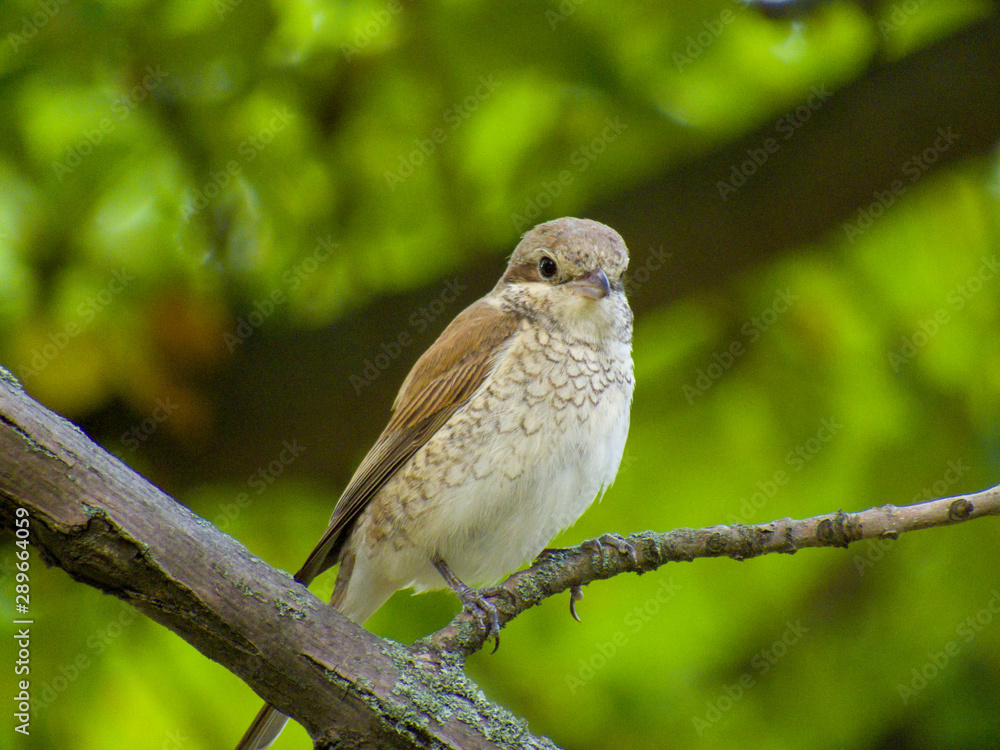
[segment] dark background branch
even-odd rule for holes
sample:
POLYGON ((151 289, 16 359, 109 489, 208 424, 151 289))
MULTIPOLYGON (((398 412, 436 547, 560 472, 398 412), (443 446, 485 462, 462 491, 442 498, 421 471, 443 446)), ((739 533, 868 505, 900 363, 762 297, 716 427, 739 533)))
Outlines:
MULTIPOLYGON (((786 142, 776 130, 774 117, 740 139, 615 194, 580 213, 613 226, 627 240, 636 266, 646 260, 652 247, 672 253, 665 273, 629 294, 638 317, 691 293, 723 290, 734 280, 803 244, 818 242, 875 200, 874 192, 890 190, 894 180, 910 181, 901 171, 906 162, 932 145, 940 128, 952 128, 960 137, 927 168, 933 173, 993 149, 1000 132, 1000 16, 993 15, 892 64, 874 65, 851 83, 817 80, 814 84, 834 92, 786 142), (745 184, 723 202, 716 185, 770 137, 781 146, 745 184)), ((512 246, 493 249, 494 262, 482 262, 482 254, 468 253, 477 260, 453 276, 464 289, 438 322, 419 334, 406 327, 407 316, 441 294, 442 279, 404 294, 373 300, 371 307, 350 312, 324 330, 290 329, 256 331, 205 387, 218 407, 211 451, 157 437, 153 478, 173 493, 206 481, 245 475, 255 469, 260 456, 248 447, 268 444, 277 435, 294 435, 306 445, 368 445, 379 434, 407 365, 439 334, 444 322, 488 290, 498 278, 512 246), (381 342, 395 341, 401 329, 413 334, 414 343, 390 372, 356 394, 349 377, 362 371, 362 358, 381 342), (373 408, 343 409, 342 405, 360 400, 373 408)), ((298 470, 342 487, 360 455, 313 451, 303 457, 298 470)), ((82 423, 93 434, 117 435, 131 426, 134 417, 114 402, 82 423)))

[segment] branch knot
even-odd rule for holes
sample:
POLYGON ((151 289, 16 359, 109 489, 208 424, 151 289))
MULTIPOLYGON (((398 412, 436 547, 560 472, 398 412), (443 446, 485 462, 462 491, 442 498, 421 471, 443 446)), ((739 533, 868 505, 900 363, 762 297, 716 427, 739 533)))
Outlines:
POLYGON ((961 497, 953 501, 950 505, 948 511, 948 517, 950 521, 957 522, 967 520, 975 509, 973 505, 967 498, 961 497))

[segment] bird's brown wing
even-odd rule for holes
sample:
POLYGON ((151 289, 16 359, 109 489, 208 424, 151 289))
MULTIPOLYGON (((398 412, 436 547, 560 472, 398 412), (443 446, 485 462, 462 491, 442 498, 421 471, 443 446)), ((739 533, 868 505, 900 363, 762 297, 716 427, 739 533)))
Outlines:
POLYGON ((361 463, 336 505, 329 527, 296 576, 296 580, 306 584, 336 562, 348 532, 361 512, 386 483, 474 393, 495 365, 497 358, 520 325, 518 317, 503 312, 492 302, 481 299, 460 313, 416 363, 405 380, 394 403, 394 414, 382 434, 361 463))

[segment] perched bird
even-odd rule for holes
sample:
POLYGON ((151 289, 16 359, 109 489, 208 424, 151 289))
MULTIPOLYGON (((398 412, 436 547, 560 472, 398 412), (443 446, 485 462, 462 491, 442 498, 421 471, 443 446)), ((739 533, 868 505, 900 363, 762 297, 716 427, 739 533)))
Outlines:
MULTIPOLYGON (((321 572, 340 562, 331 604, 354 622, 363 623, 396 591, 407 586, 422 591, 450 586, 468 610, 481 609, 489 618, 492 635, 499 629, 495 610, 469 585, 488 585, 538 555, 556 533, 572 524, 615 479, 626 442, 634 383, 631 350, 633 316, 625 295, 622 276, 629 261, 623 238, 607 226, 587 219, 561 218, 537 226, 525 234, 511 256, 507 270, 492 291, 459 314, 414 365, 396 397, 390 421, 353 476, 336 505, 328 529, 295 577, 306 586, 321 572)), ((237 750, 263 750, 275 740, 288 718, 266 704, 242 739, 237 750)))

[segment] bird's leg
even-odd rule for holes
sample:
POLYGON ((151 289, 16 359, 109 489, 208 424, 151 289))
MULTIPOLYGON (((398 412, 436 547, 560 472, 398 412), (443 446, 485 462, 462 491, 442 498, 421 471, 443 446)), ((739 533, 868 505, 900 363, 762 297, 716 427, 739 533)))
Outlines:
POLYGON ((586 550, 599 553, 603 551, 603 546, 607 545, 616 549, 619 553, 628 555, 634 565, 638 565, 638 553, 634 546, 619 534, 609 533, 594 539, 587 540, 581 543, 580 547, 586 550))
POLYGON ((510 597, 510 592, 502 586, 489 587, 477 590, 470 587, 460 580, 442 558, 437 557, 432 560, 435 567, 448 585, 462 603, 464 610, 479 618, 475 611, 477 607, 486 617, 486 639, 495 638, 494 654, 499 647, 500 624, 497 608, 485 597, 502 594, 510 597))

